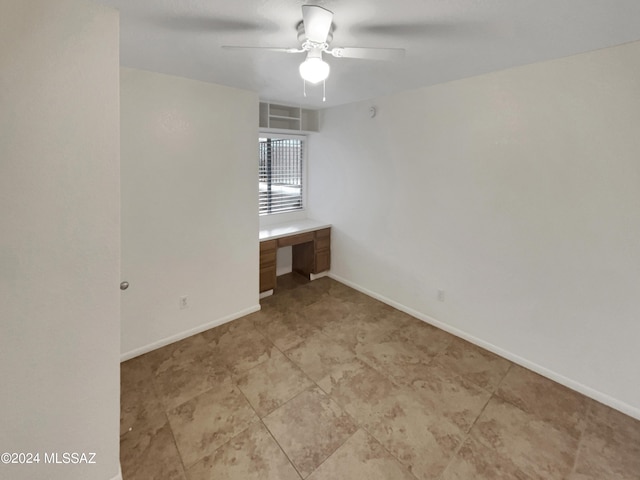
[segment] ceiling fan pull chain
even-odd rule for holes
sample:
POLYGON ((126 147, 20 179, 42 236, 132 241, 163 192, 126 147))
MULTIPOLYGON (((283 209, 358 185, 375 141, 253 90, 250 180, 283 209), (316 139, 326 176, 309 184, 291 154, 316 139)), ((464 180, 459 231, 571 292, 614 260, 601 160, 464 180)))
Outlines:
POLYGON ((306 91, 306 80, 303 79, 303 96, 305 97, 307 96, 306 91))
POLYGON ((327 101, 326 100, 326 80, 327 79, 323 80, 323 102, 327 101))

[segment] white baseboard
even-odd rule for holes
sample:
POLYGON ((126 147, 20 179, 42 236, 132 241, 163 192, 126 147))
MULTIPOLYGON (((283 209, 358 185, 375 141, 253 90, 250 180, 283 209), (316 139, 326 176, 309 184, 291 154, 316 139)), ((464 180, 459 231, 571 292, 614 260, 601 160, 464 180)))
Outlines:
POLYGON ((325 271, 317 274, 310 273, 310 281, 312 281, 323 277, 330 276, 330 275, 329 271, 325 271))
POLYGON ((275 290, 271 289, 258 294, 260 299, 266 298, 273 295, 275 290))
POLYGON ((492 352, 514 363, 526 368, 569 388, 623 413, 640 420, 640 409, 612 397, 592 388, 582 384, 510 352, 440 321, 430 316, 399 303, 330 272, 329 277, 410 315, 476 345, 492 352))
POLYGON ((217 319, 213 321, 179 333, 136 349, 121 354, 120 361, 122 362, 175 342, 237 319, 260 310, 261 308, 259 304, 257 304, 249 308, 221 318, 217 319))

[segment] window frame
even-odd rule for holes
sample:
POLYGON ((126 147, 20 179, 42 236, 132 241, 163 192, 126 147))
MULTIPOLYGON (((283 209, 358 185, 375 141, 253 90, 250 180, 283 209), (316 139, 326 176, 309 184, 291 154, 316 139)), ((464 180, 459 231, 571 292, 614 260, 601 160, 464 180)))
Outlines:
POLYGON ((260 214, 260 192, 259 188, 260 178, 260 167, 258 161, 258 201, 257 210, 261 225, 266 224, 280 223, 285 221, 306 218, 306 214, 308 197, 307 193, 308 185, 308 135, 300 134, 282 133, 260 130, 258 134, 258 143, 261 138, 284 139, 292 139, 302 141, 302 173, 301 177, 302 187, 302 196, 301 194, 302 207, 298 209, 281 212, 276 212, 260 214))

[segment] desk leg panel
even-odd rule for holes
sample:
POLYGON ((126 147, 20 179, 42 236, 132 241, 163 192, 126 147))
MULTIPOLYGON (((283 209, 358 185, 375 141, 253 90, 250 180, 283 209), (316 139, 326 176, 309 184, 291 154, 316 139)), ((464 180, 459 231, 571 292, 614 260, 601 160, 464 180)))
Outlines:
POLYGON ((296 272, 308 277, 314 270, 314 242, 307 242, 292 246, 292 269, 296 272))

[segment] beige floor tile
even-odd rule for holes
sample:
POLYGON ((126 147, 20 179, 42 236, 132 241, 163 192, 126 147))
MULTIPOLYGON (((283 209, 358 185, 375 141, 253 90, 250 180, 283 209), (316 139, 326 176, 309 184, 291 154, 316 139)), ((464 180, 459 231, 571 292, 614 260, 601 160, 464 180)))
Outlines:
POLYGON ((357 422, 361 426, 368 428, 379 421, 384 414, 392 409, 399 396, 406 394, 406 390, 403 390, 392 382, 388 378, 358 359, 354 359, 342 364, 332 372, 319 381, 318 385, 349 413, 357 422))
POLYGON ((385 311, 393 312, 398 310, 378 300, 338 282, 333 282, 328 293, 331 298, 343 300, 354 307, 358 308, 358 311, 368 315, 373 314, 381 315, 385 311))
POLYGON ((156 392, 166 410, 170 410, 210 389, 231 382, 231 375, 221 358, 217 355, 206 345, 199 344, 175 352, 156 367, 153 378, 156 392))
POLYGON ((278 276, 277 283, 276 294, 261 300, 261 307, 268 313, 280 312, 284 313, 292 311, 298 311, 322 298, 322 294, 316 290, 307 288, 307 285, 303 285, 299 288, 279 288, 282 283, 282 279, 278 276))
POLYGON ((120 430, 121 435, 131 430, 139 430, 162 426, 166 421, 163 405, 156 394, 153 382, 153 374, 150 366, 146 358, 142 356, 121 363, 120 430))
POLYGON ((569 480, 592 480, 601 479, 624 480, 640 480, 640 421, 636 420, 601 404, 593 402, 585 431, 581 439, 580 446, 573 473, 569 480))
POLYGON ((254 314, 248 315, 232 321, 223 324, 205 331, 200 334, 205 340, 208 346, 211 348, 223 346, 226 344, 233 343, 247 334, 250 334, 255 328, 254 315, 260 315, 261 312, 255 312, 254 314))
POLYGON ((281 292, 294 289, 299 290, 306 289, 306 286, 310 285, 312 282, 305 276, 296 272, 290 272, 290 273, 281 275, 277 277, 277 291, 281 292))
POLYGON ((328 295, 333 285, 339 283, 327 276, 325 276, 312 281, 305 285, 305 288, 312 292, 317 296, 328 295))
POLYGON ((396 339, 400 339, 416 347, 427 356, 433 357, 446 349, 455 337, 447 332, 412 317, 410 323, 394 333, 396 339))
POLYGON ((368 303, 372 302, 374 299, 346 285, 339 282, 332 281, 330 286, 326 291, 331 297, 352 302, 361 304, 368 303))
POLYGON ((254 322, 250 314, 244 316, 225 323, 215 328, 219 328, 226 327, 230 331, 234 331, 239 329, 241 330, 246 328, 249 329, 255 327, 254 322))
POLYGON ((297 346, 284 352, 287 356, 290 359, 304 371, 312 380, 316 381, 321 379, 339 367, 345 362, 352 360, 356 356, 347 347, 334 341, 322 333, 317 331, 310 336, 297 346))
POLYGON ((480 414, 492 395, 485 390, 457 375, 449 369, 437 364, 431 364, 421 368, 409 369, 412 380, 411 388, 416 391, 422 403, 431 411, 455 424, 464 432, 468 432, 471 427, 480 414))
POLYGON ((305 391, 263 419, 265 424, 304 479, 339 447, 357 430, 355 423, 340 407, 317 387, 305 391))
POLYGON ((152 362, 155 390, 165 409, 170 410, 217 385, 231 379, 230 374, 216 350, 208 341, 203 334, 195 335, 152 352, 150 358, 152 362))
POLYGON ((123 478, 127 480, 147 480, 152 479, 175 480, 186 480, 182 463, 169 425, 166 421, 163 425, 142 431, 134 431, 126 433, 120 438, 120 460, 123 478))
POLYGON ((455 425, 446 419, 431 412, 415 397, 410 395, 396 397, 394 407, 386 412, 379 422, 373 425, 369 431, 379 442, 420 480, 435 479, 443 472, 457 448, 462 442, 464 438, 463 432, 455 425))
POLYGON ((371 436, 363 430, 359 430, 309 476, 307 480, 416 480, 413 476, 371 436))
POLYGON ((250 330, 244 331, 236 335, 232 335, 228 338, 221 339, 218 345, 220 355, 229 371, 235 374, 245 371, 267 360, 278 351, 276 346, 255 328, 250 330))
POLYGON ((326 324, 322 329, 323 333, 335 340, 347 346, 354 352, 359 346, 375 344, 399 329, 402 326, 394 322, 392 318, 386 317, 379 318, 372 315, 360 313, 361 314, 353 314, 345 321, 344 319, 334 320, 326 324))
POLYGON ((511 364, 509 361, 490 352, 461 339, 454 338, 447 348, 435 357, 435 361, 455 372, 461 376, 487 390, 493 392, 507 373, 511 364))
POLYGON ((285 292, 278 292, 278 293, 260 300, 261 311, 269 315, 275 315, 293 311, 297 311, 304 305, 300 305, 296 302, 294 303, 289 295, 285 292))
POLYGON ((528 477, 539 480, 566 479, 572 468, 579 441, 573 437, 564 428, 558 428, 536 416, 525 412, 511 404, 498 398, 493 397, 471 430, 470 437, 496 452, 493 465, 508 470, 513 464, 528 477))
POLYGON ((232 438, 243 431, 259 418, 237 387, 228 383, 225 387, 212 389, 167 412, 167 414, 176 443, 184 464, 187 468, 214 451, 232 438))
POLYGON ((486 446, 470 437, 461 447, 442 475, 440 480, 532 480, 532 478, 526 474, 509 458, 502 458, 492 449, 486 446))
POLYGON ((275 296, 261 300, 262 310, 121 364, 121 459, 124 480, 151 479, 173 480, 232 479, 348 479, 406 478, 449 480, 640 480, 640 426, 639 422, 431 326, 327 277, 311 282, 291 274, 279 279, 275 296), (317 388, 305 376, 319 383, 317 388))
POLYGON ((329 296, 325 296, 312 304, 305 307, 300 311, 301 315, 305 317, 309 323, 319 328, 321 328, 330 323, 340 322, 343 323, 363 315, 358 305, 329 296))
POLYGON ((263 320, 255 326, 275 345, 282 351, 287 350, 296 346, 314 333, 317 329, 298 312, 289 312, 282 314, 271 315, 268 320, 263 320))
POLYGON ((356 306, 358 312, 361 313, 367 317, 372 317, 386 320, 397 325, 399 327, 406 325, 411 317, 408 315, 380 301, 362 294, 362 297, 352 301, 347 301, 356 306))
POLYGON ((260 417, 265 416, 304 390, 314 384, 303 372, 281 353, 277 352, 271 358, 247 371, 241 374, 235 379, 238 386, 244 394, 260 417))
POLYGON ((378 303, 370 306, 371 315, 379 321, 388 323, 397 329, 409 327, 413 323, 419 322, 420 324, 425 323, 408 314, 380 302, 375 301, 378 303))
POLYGON ((172 364, 177 362, 181 362, 184 357, 192 357, 196 352, 203 353, 207 348, 207 341, 203 334, 197 334, 175 342, 147 353, 145 356, 151 367, 154 371, 163 369, 163 363, 168 362, 172 364))
POLYGON ((586 397, 555 382, 517 365, 513 365, 498 388, 497 395, 501 398, 510 402, 522 409, 567 430, 574 438, 579 438, 584 428, 590 400, 586 397))
POLYGON ((447 348, 453 337, 449 334, 443 331, 418 320, 414 319, 414 321, 381 339, 376 342, 356 345, 355 350, 359 358, 390 377, 396 382, 403 385, 409 385, 413 380, 413 371, 417 370, 430 363, 435 355, 447 348))
POLYGON ((301 478, 273 438, 261 422, 256 422, 247 429, 216 450, 212 455, 208 456, 188 469, 187 473, 189 480, 297 480, 301 478))
POLYGON ((358 358, 390 378, 395 382, 402 385, 409 385, 412 381, 411 368, 422 368, 431 362, 431 357, 411 343, 395 334, 391 334, 376 342, 359 344, 355 346, 355 351, 358 358))
POLYGON ((588 422, 587 424, 589 432, 605 437, 612 443, 624 443, 640 448, 640 421, 593 400, 590 407, 589 413, 587 417, 588 422))
POLYGON ((274 318, 280 314, 276 313, 269 313, 264 311, 266 310, 261 309, 246 316, 242 318, 244 318, 256 328, 260 329, 261 325, 272 320, 274 318))

